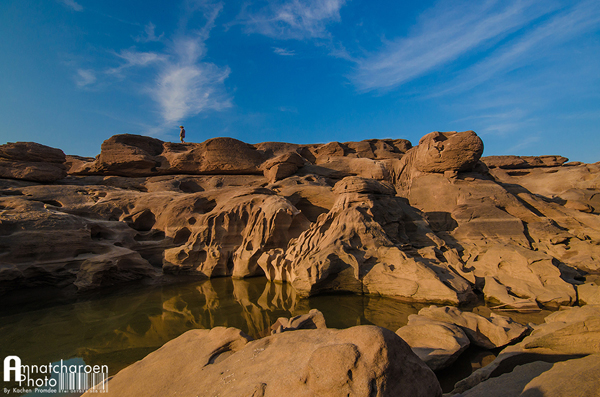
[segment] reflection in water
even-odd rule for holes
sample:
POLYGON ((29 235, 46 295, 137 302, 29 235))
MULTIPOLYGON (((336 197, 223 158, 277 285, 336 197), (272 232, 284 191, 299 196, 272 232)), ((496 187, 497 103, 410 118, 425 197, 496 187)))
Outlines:
MULTIPOLYGON (((81 358, 89 365, 108 365, 111 375, 155 350, 168 341, 191 329, 207 329, 219 326, 236 327, 255 338, 268 335, 272 324, 280 317, 290 317, 306 313, 315 308, 323 312, 328 328, 346 328, 357 325, 374 324, 394 331, 407 324, 409 314, 414 314, 427 305, 406 303, 390 298, 359 295, 324 295, 303 299, 297 298, 294 288, 286 284, 269 283, 265 278, 234 280, 230 278, 216 279, 157 287, 141 287, 112 293, 79 302, 29 310, 19 307, 20 312, 15 314, 15 307, 0 309, 0 357, 18 354, 24 364, 40 365, 62 359, 81 358)), ((438 372, 438 377, 445 391, 451 390, 454 382, 469 375, 473 369, 486 365, 497 353, 472 347, 467 350, 451 368, 438 372)), ((515 315, 521 323, 542 322, 548 311, 532 315, 515 315)), ((482 315, 489 315, 490 310, 483 305, 470 309, 482 315)))
POLYGON ((140 359, 170 340, 191 329, 206 329, 219 326, 236 327, 255 338, 267 335, 271 324, 279 317, 289 317, 306 313, 314 307, 323 312, 329 327, 342 328, 364 324, 375 324, 394 330, 406 324, 408 315, 416 312, 424 305, 411 305, 387 298, 352 295, 333 295, 299 299, 293 288, 285 284, 269 283, 263 278, 235 280, 228 277, 191 283, 124 291, 84 301, 5 315, 0 314, 0 358, 12 354, 19 355, 24 363, 39 364, 81 356, 89 365, 108 365, 111 374, 140 359))

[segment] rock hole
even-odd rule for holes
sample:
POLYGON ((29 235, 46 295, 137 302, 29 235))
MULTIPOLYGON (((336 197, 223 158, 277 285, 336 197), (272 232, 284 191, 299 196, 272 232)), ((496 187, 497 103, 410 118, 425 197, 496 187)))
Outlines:
POLYGON ((231 255, 228 257, 227 264, 227 268, 228 274, 232 274, 233 273, 234 265, 233 255, 231 255))
POLYGON ((200 198, 194 203, 193 208, 193 212, 199 213, 202 214, 210 212, 215 208, 217 204, 215 200, 208 200, 204 198, 200 198))
POLYGON ((197 221, 195 217, 191 217, 188 220, 188 222, 190 225, 194 225, 196 222, 197 221))
POLYGON ((147 209, 140 213, 136 214, 131 217, 131 221, 127 222, 134 230, 141 231, 150 231, 156 222, 155 216, 151 210, 147 209))
POLYGON ((115 241, 114 246, 120 247, 123 247, 123 244, 120 242, 116 242, 115 241))
POLYGON ((178 253, 177 258, 180 261, 182 261, 188 257, 188 254, 184 251, 186 250, 182 250, 178 253))
POLYGON ((186 243, 191 235, 191 231, 187 228, 185 227, 177 231, 173 239, 173 243, 177 245, 180 245, 186 243))
POLYGON ((375 379, 371 379, 369 386, 370 391, 369 393, 369 397, 376 397, 378 393, 376 381, 375 379))
POLYGON ((234 353, 230 350, 220 350, 216 352, 210 357, 210 358, 208 362, 209 366, 211 364, 215 364, 220 362, 227 358, 229 356, 233 354, 234 353))
POLYGON ((94 240, 111 239, 113 236, 113 234, 110 230, 105 228, 98 225, 92 225, 90 229, 90 237, 94 240))
POLYGON ((180 182, 179 189, 184 193, 194 193, 204 191, 204 189, 199 185, 195 182, 190 180, 185 180, 180 182))

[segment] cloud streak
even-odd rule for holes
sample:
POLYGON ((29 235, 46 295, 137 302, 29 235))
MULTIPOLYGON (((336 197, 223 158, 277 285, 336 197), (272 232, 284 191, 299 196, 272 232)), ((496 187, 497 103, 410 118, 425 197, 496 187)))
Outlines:
POLYGON ((392 89, 438 69, 476 50, 486 49, 509 35, 522 28, 527 24, 556 10, 556 5, 552 2, 540 2, 532 0, 499 1, 489 0, 481 3, 467 2, 460 3, 445 1, 438 3, 434 8, 423 14, 418 24, 409 35, 386 43, 380 51, 357 61, 357 70, 349 77, 359 89, 364 91, 392 89))
POLYGON ((149 22, 144 28, 144 34, 136 37, 133 39, 138 42, 144 43, 160 41, 163 37, 165 33, 161 33, 158 37, 155 32, 156 26, 151 22, 149 22))
POLYGON ((600 4, 596 1, 584 1, 571 8, 564 9, 554 14, 544 22, 504 45, 488 57, 467 68, 458 78, 440 91, 435 95, 441 95, 469 90, 489 80, 505 74, 542 59, 549 53, 551 48, 555 48, 574 38, 584 34, 600 25, 600 4))
POLYGON ((223 7, 222 3, 199 2, 186 3, 188 11, 182 20, 187 24, 190 18, 190 13, 202 10, 206 23, 190 35, 182 35, 175 39, 171 48, 171 55, 155 81, 155 86, 149 90, 151 96, 160 107, 162 117, 165 123, 181 122, 185 118, 196 115, 205 110, 222 110, 231 106, 231 101, 225 90, 224 82, 230 73, 229 67, 220 67, 212 63, 202 61, 206 54, 205 42, 208 38, 217 18, 223 7))
POLYGON ((85 69, 78 69, 75 77, 75 81, 78 87, 82 88, 91 85, 95 83, 97 79, 95 74, 93 70, 85 69))
POLYGON ((83 11, 83 7, 75 1, 73 0, 59 0, 59 2, 70 8, 75 11, 79 12, 83 11))
POLYGON ((340 10, 347 0, 293 0, 291 1, 275 1, 257 10, 244 9, 238 18, 238 23, 244 25, 246 33, 256 33, 278 39, 294 39, 301 40, 305 39, 324 38, 330 36, 325 26, 330 23, 341 21, 340 10))
POLYGON ((282 48, 274 47, 273 46, 273 50, 276 54, 284 56, 292 56, 296 55, 295 52, 295 51, 282 48))

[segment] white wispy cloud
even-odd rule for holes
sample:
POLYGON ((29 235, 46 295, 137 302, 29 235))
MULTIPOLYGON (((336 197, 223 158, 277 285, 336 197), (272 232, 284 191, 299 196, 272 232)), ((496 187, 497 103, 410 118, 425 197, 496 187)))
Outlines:
POLYGON ((276 54, 284 56, 292 56, 296 55, 295 52, 295 51, 283 48, 275 47, 273 47, 273 50, 276 54))
POLYGON ((220 67, 211 63, 199 62, 202 53, 196 40, 189 39, 179 39, 175 44, 177 51, 176 61, 171 61, 161 70, 154 87, 150 91, 152 98, 159 104, 162 117, 166 123, 179 122, 188 117, 209 109, 220 110, 231 106, 231 101, 225 92, 223 84, 230 72, 229 67, 220 67))
POLYGON ((516 153, 524 149, 529 148, 533 145, 538 143, 541 139, 539 135, 532 135, 534 136, 529 136, 524 138, 520 140, 514 145, 508 149, 507 150, 508 153, 516 153))
POLYGON ((95 74, 93 70, 87 69, 78 69, 75 77, 75 81, 77 85, 77 86, 82 88, 90 85, 96 82, 97 79, 95 74))
POLYGON ((144 28, 144 33, 141 35, 134 38, 134 40, 138 42, 145 43, 159 41, 163 38, 164 34, 165 33, 161 33, 158 37, 155 32, 156 26, 151 22, 149 22, 144 28))
POLYGON ((73 0, 58 0, 59 2, 68 7, 74 10, 75 11, 79 11, 77 12, 83 11, 83 6, 82 6, 75 1, 73 0))
POLYGON ((545 21, 502 46, 499 50, 468 68, 453 81, 434 95, 441 95, 468 90, 489 80, 500 76, 542 59, 554 49, 568 41, 600 27, 600 4, 597 0, 579 2, 571 8, 566 8, 557 12, 545 21))
POLYGON ((149 91, 153 99, 159 104, 162 117, 165 123, 181 122, 185 118, 196 115, 205 110, 221 110, 231 106, 231 101, 225 90, 224 82, 230 73, 229 67, 221 67, 209 62, 202 61, 206 54, 206 47, 205 43, 215 25, 215 21, 224 6, 220 3, 197 1, 189 1, 186 5, 188 11, 182 20, 185 22, 182 27, 189 21, 190 13, 201 11, 206 21, 204 25, 189 35, 182 35, 175 39, 170 50, 171 54, 168 61, 160 71, 154 85, 149 91))
POLYGON ((476 49, 484 49, 535 20, 556 10, 557 6, 554 1, 516 0, 502 1, 489 0, 482 2, 459 2, 441 1, 432 9, 422 15, 419 22, 409 35, 386 43, 380 51, 358 60, 357 68, 351 79, 360 90, 384 90, 394 88, 448 64, 476 49))
POLYGON ((216 19, 224 4, 210 1, 188 0, 183 4, 185 11, 175 38, 163 40, 163 34, 157 37, 155 33, 155 26, 151 23, 145 26, 145 37, 132 38, 139 43, 162 40, 166 47, 161 51, 140 51, 134 47, 118 51, 111 52, 119 61, 120 65, 99 71, 88 69, 77 69, 76 83, 81 88, 94 84, 101 76, 109 83, 116 78, 122 81, 126 78, 141 77, 141 93, 147 95, 156 103, 161 120, 157 127, 147 130, 154 135, 160 134, 164 126, 173 123, 182 123, 184 119, 194 116, 206 110, 221 110, 231 106, 231 100, 226 91, 224 83, 230 73, 230 68, 205 61, 206 51, 205 43, 214 27, 216 19), (187 25, 197 11, 202 13, 205 23, 190 30, 187 25))
POLYGON ((115 54, 115 55, 126 62, 117 67, 106 70, 106 74, 113 74, 121 76, 124 70, 129 68, 139 66, 143 67, 158 62, 164 62, 168 60, 166 55, 153 52, 140 52, 133 50, 123 50, 115 54))
POLYGON ((292 0, 290 1, 273 1, 258 10, 251 10, 247 7, 242 11, 236 23, 244 25, 247 33, 256 33, 279 39, 295 39, 324 38, 330 36, 325 26, 329 23, 341 21, 340 10, 347 0, 292 0))

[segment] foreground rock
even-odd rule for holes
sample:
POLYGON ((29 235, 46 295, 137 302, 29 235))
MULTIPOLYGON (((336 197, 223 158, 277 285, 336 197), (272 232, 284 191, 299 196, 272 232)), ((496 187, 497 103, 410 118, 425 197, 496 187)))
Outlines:
MULTIPOLYGON (((559 362, 591 355, 600 355, 600 305, 587 305, 582 307, 576 307, 556 312, 545 318, 545 323, 533 327, 533 332, 519 343, 504 349, 492 363, 485 367, 480 369, 467 378, 457 383, 453 393, 463 393, 488 379, 497 377, 505 373, 514 372, 516 366, 530 363, 536 361, 542 361, 550 363, 559 362)), ((592 382, 598 388, 598 376, 592 382)))
POLYGON ((445 368, 451 365, 470 344, 469 339, 462 329, 456 325, 419 316, 411 315, 407 325, 397 330, 395 333, 408 343, 414 353, 428 365, 428 367, 435 371, 445 368))
POLYGON ((208 395, 231 396, 394 396, 405 395, 430 397, 441 396, 441 390, 433 372, 418 359, 404 342, 390 331, 375 326, 360 326, 344 330, 322 329, 285 332, 254 341, 237 329, 220 327, 209 330, 192 330, 171 341, 142 360, 121 371, 108 382, 109 395, 122 396, 208 395))
POLYGON ((600 396, 600 354, 596 354, 585 357, 552 364, 544 361, 537 361, 527 364, 517 366, 512 372, 485 381, 473 388, 461 394, 457 394, 454 396, 469 397, 538 396, 551 397, 576 396, 600 396))
POLYGON ((487 349, 491 349, 504 346, 523 337, 529 330, 529 328, 513 321, 508 317, 502 316, 492 313, 489 318, 470 312, 464 312, 454 307, 440 307, 432 306, 420 310, 418 314, 409 316, 407 325, 397 330, 396 334, 403 338, 417 355, 433 370, 439 370, 447 367, 455 361, 458 357, 471 343, 487 349))

